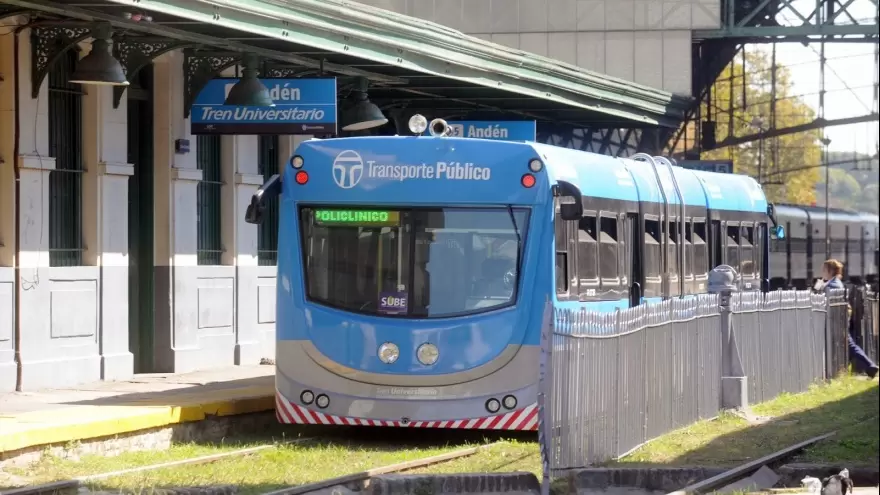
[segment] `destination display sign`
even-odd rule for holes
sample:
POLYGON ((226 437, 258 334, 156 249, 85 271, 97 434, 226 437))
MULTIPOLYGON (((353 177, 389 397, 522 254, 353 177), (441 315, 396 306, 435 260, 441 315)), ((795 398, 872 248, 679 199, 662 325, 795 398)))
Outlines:
POLYGON ((356 210, 334 209, 316 209, 314 212, 314 220, 317 225, 330 227, 337 226, 387 227, 395 227, 400 225, 400 211, 376 210, 356 210))

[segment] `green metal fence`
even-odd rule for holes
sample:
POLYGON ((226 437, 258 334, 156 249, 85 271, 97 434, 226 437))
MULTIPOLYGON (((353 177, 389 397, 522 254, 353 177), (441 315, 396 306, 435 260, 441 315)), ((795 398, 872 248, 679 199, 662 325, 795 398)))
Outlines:
MULTIPOLYGON (((276 196, 266 204, 263 221, 258 227, 258 264, 262 266, 272 266, 277 264, 278 227, 279 217, 279 200, 276 196)), ((258 165, 260 173, 266 181, 279 171, 279 162, 278 150, 279 140, 278 136, 260 135, 259 140, 259 146, 258 165)))
POLYGON ((82 89, 80 85, 68 82, 77 60, 77 50, 68 50, 54 65, 48 76, 49 152, 55 159, 55 169, 49 173, 49 256, 50 266, 79 266, 83 264, 82 209, 82 179, 84 171, 82 155, 82 89))
POLYGON ((197 139, 197 161, 198 169, 203 171, 203 177, 197 188, 197 257, 199 265, 220 265, 222 250, 221 223, 221 190, 222 186, 221 165, 221 137, 212 135, 200 135, 197 139))

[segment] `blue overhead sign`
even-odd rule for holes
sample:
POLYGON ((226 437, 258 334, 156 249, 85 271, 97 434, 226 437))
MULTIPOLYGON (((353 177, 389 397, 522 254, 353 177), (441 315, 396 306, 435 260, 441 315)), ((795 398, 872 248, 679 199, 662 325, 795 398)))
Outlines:
POLYGON ((218 78, 208 82, 195 99, 191 112, 191 134, 284 134, 288 135, 305 134, 337 134, 337 95, 335 78, 282 79, 260 79, 267 88, 274 102, 274 107, 229 106, 223 104, 231 88, 238 82, 238 78, 218 78))
POLYGON ((734 170, 732 160, 683 160, 676 163, 683 168, 711 172, 732 174, 734 170))
POLYGON ((452 137, 476 138, 497 140, 520 141, 536 141, 536 121, 448 121, 452 137))

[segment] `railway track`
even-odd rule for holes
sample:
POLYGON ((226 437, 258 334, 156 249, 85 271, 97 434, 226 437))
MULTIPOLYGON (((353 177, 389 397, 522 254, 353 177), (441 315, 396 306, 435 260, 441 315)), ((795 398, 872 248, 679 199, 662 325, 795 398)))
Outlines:
POLYGON ((365 481, 372 477, 387 474, 397 473, 441 463, 476 454, 490 447, 495 444, 488 444, 482 446, 462 449, 434 456, 384 466, 356 473, 341 476, 309 484, 290 487, 265 493, 261 495, 299 495, 322 492, 326 490, 331 490, 335 487, 342 487, 346 485, 365 481))
MULTIPOLYGON (((71 479, 12 489, 0 490, 0 495, 36 495, 74 493, 81 488, 86 487, 91 483, 116 477, 170 468, 180 468, 203 464, 208 464, 232 458, 252 455, 281 446, 320 440, 317 436, 262 445, 223 453, 196 457, 92 475, 79 476, 71 479)), ((302 485, 296 485, 265 493, 261 495, 298 495, 314 493, 333 493, 332 488, 365 481, 374 476, 401 472, 450 461, 476 454, 496 444, 496 442, 480 446, 465 448, 441 454, 383 466, 302 485)))
POLYGON ((758 481, 751 482, 753 476, 767 466, 779 463, 793 456, 812 445, 835 435, 837 431, 833 431, 787 447, 768 455, 733 468, 720 474, 670 493, 666 495, 689 495, 719 492, 723 493, 749 491, 753 488, 763 488, 755 485, 758 481))

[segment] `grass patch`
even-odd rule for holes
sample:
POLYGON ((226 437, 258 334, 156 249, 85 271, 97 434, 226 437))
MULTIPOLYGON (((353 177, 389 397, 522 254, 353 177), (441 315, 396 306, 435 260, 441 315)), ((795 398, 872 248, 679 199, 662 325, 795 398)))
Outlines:
MULTIPOLYGON (((703 421, 660 437, 625 459, 610 465, 625 466, 644 464, 728 466, 744 463, 788 446, 836 429, 838 435, 805 451, 799 460, 806 461, 845 463, 850 466, 877 463, 880 438, 880 401, 877 382, 845 376, 828 384, 814 386, 804 394, 786 395, 753 408, 756 415, 773 417, 768 423, 753 425, 734 415, 724 414, 716 420, 703 421)), ((321 441, 282 445, 244 457, 236 457, 205 465, 171 468, 130 475, 96 482, 93 489, 123 489, 220 484, 239 484, 244 494, 265 492, 284 486, 303 484, 377 467, 431 456, 500 439, 488 432, 428 430, 419 431, 378 428, 334 428, 311 432, 306 436, 321 435, 321 441)), ((273 439, 264 437, 222 445, 177 444, 167 451, 126 453, 116 457, 84 456, 79 461, 47 457, 26 469, 6 469, 10 474, 34 484, 219 453, 267 443, 273 439)), ((524 471, 541 475, 541 461, 535 435, 518 435, 508 432, 499 434, 508 439, 472 456, 411 471, 417 473, 503 472, 524 471)))
POLYGON ((505 472, 520 471, 531 472, 540 478, 542 470, 539 447, 536 441, 506 440, 472 456, 414 470, 407 472, 411 474, 426 473, 438 474, 451 473, 484 472, 505 472))
POLYGON ((202 486, 216 484, 229 484, 238 486, 241 494, 258 494, 292 485, 300 485, 387 465, 426 457, 464 448, 460 445, 430 448, 386 448, 349 443, 320 443, 308 445, 295 444, 282 445, 275 449, 260 452, 249 456, 232 458, 205 465, 179 468, 172 468, 118 477, 95 483, 91 488, 105 490, 160 487, 202 486))
MULTIPOLYGON (((457 432, 426 431, 414 439, 411 431, 376 428, 333 428, 310 432, 309 436, 321 436, 321 440, 308 440, 297 444, 279 443, 275 448, 263 450, 244 456, 235 456, 208 464, 173 467, 99 480, 86 485, 93 490, 148 490, 154 487, 192 486, 225 484, 238 485, 242 494, 262 493, 286 486, 299 485, 396 463, 423 458, 481 444, 489 440, 478 434, 463 435, 457 432)), ((66 459, 45 455, 42 460, 26 468, 6 468, 6 472, 20 485, 31 485, 215 454, 271 443, 273 439, 249 437, 248 441, 225 445, 197 444, 178 444, 165 451, 132 452, 113 457, 85 455, 78 459, 66 459)))
POLYGON ((785 447, 834 430, 840 430, 837 436, 814 446, 806 452, 806 459, 817 461, 864 463, 876 462, 878 455, 878 434, 867 435, 870 421, 873 417, 873 431, 877 433, 878 399, 878 382, 847 376, 828 383, 814 386, 807 392, 799 394, 785 394, 773 400, 753 407, 755 415, 773 417, 769 422, 751 426, 746 420, 731 414, 723 414, 716 420, 699 422, 656 439, 632 455, 622 460, 623 464, 642 463, 646 464, 713 465, 721 466, 741 464, 756 459, 785 447))

